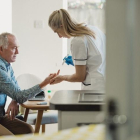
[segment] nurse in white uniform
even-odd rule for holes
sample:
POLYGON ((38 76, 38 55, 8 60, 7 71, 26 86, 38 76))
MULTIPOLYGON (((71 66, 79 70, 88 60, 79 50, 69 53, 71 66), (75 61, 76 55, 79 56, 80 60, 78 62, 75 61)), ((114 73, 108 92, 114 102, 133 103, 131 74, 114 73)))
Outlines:
POLYGON ((50 15, 48 23, 49 25, 55 33, 57 33, 60 38, 62 37, 69 38, 74 37, 71 42, 71 51, 73 60, 75 67, 75 73, 71 75, 59 75, 52 79, 50 83, 55 84, 62 82, 62 81, 75 82, 81 82, 81 89, 84 90, 104 90, 105 86, 105 39, 106 41, 105 36, 103 32, 101 30, 94 26, 84 25, 86 24, 80 23, 80 24, 74 21, 70 16, 66 10, 62 9, 55 11, 50 15))

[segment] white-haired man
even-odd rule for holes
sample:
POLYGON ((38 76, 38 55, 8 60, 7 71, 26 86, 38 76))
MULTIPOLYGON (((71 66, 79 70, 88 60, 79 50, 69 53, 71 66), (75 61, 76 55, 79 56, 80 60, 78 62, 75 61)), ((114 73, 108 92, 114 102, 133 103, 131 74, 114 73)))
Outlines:
POLYGON ((10 63, 15 62, 16 60, 17 54, 19 53, 18 48, 18 43, 16 38, 13 34, 9 33, 3 33, 1 34, 0 35, 0 123, 2 126, 6 128, 14 134, 14 135, 21 134, 33 133, 33 128, 28 124, 15 118, 15 117, 18 113, 19 109, 19 107, 18 103, 22 103, 26 101, 30 98, 31 98, 41 91, 43 87, 50 83, 50 79, 51 79, 57 75, 55 73, 51 74, 41 83, 29 89, 25 90, 21 90, 15 78, 13 70, 10 63), (10 103, 6 112, 6 114, 4 109, 5 105, 7 96, 11 97, 12 99, 11 103, 10 103))

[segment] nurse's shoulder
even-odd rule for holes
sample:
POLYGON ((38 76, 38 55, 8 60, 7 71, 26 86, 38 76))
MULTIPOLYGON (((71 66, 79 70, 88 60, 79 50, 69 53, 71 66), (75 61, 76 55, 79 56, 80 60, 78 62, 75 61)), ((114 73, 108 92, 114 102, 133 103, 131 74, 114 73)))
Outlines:
POLYGON ((84 46, 85 42, 85 38, 84 40, 85 36, 84 35, 82 36, 78 36, 73 38, 71 42, 71 44, 75 46, 79 46, 83 44, 84 46))

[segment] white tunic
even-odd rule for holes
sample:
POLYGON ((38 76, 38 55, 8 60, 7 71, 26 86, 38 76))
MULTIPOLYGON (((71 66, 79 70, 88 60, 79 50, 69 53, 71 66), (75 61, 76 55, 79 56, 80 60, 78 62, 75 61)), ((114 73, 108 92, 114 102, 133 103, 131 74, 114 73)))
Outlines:
POLYGON ((104 90, 105 86, 105 63, 106 65, 105 56, 105 49, 106 39, 104 34, 101 30, 94 26, 86 26, 89 28, 94 31, 95 35, 96 38, 94 39, 93 37, 86 35, 79 37, 74 37, 72 41, 71 42, 71 50, 73 61, 75 65, 86 65, 86 79, 82 82, 82 86, 81 89, 84 90, 104 90))

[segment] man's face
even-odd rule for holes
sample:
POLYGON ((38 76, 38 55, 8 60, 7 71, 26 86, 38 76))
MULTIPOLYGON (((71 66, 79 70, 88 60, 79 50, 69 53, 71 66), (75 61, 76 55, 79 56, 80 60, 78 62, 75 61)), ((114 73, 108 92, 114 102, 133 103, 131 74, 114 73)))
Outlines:
POLYGON ((15 62, 16 60, 16 56, 19 52, 18 51, 18 46, 16 38, 13 36, 8 35, 8 41, 9 43, 7 48, 6 49, 0 48, 1 49, 0 52, 1 50, 1 55, 7 62, 12 63, 10 62, 15 62))

